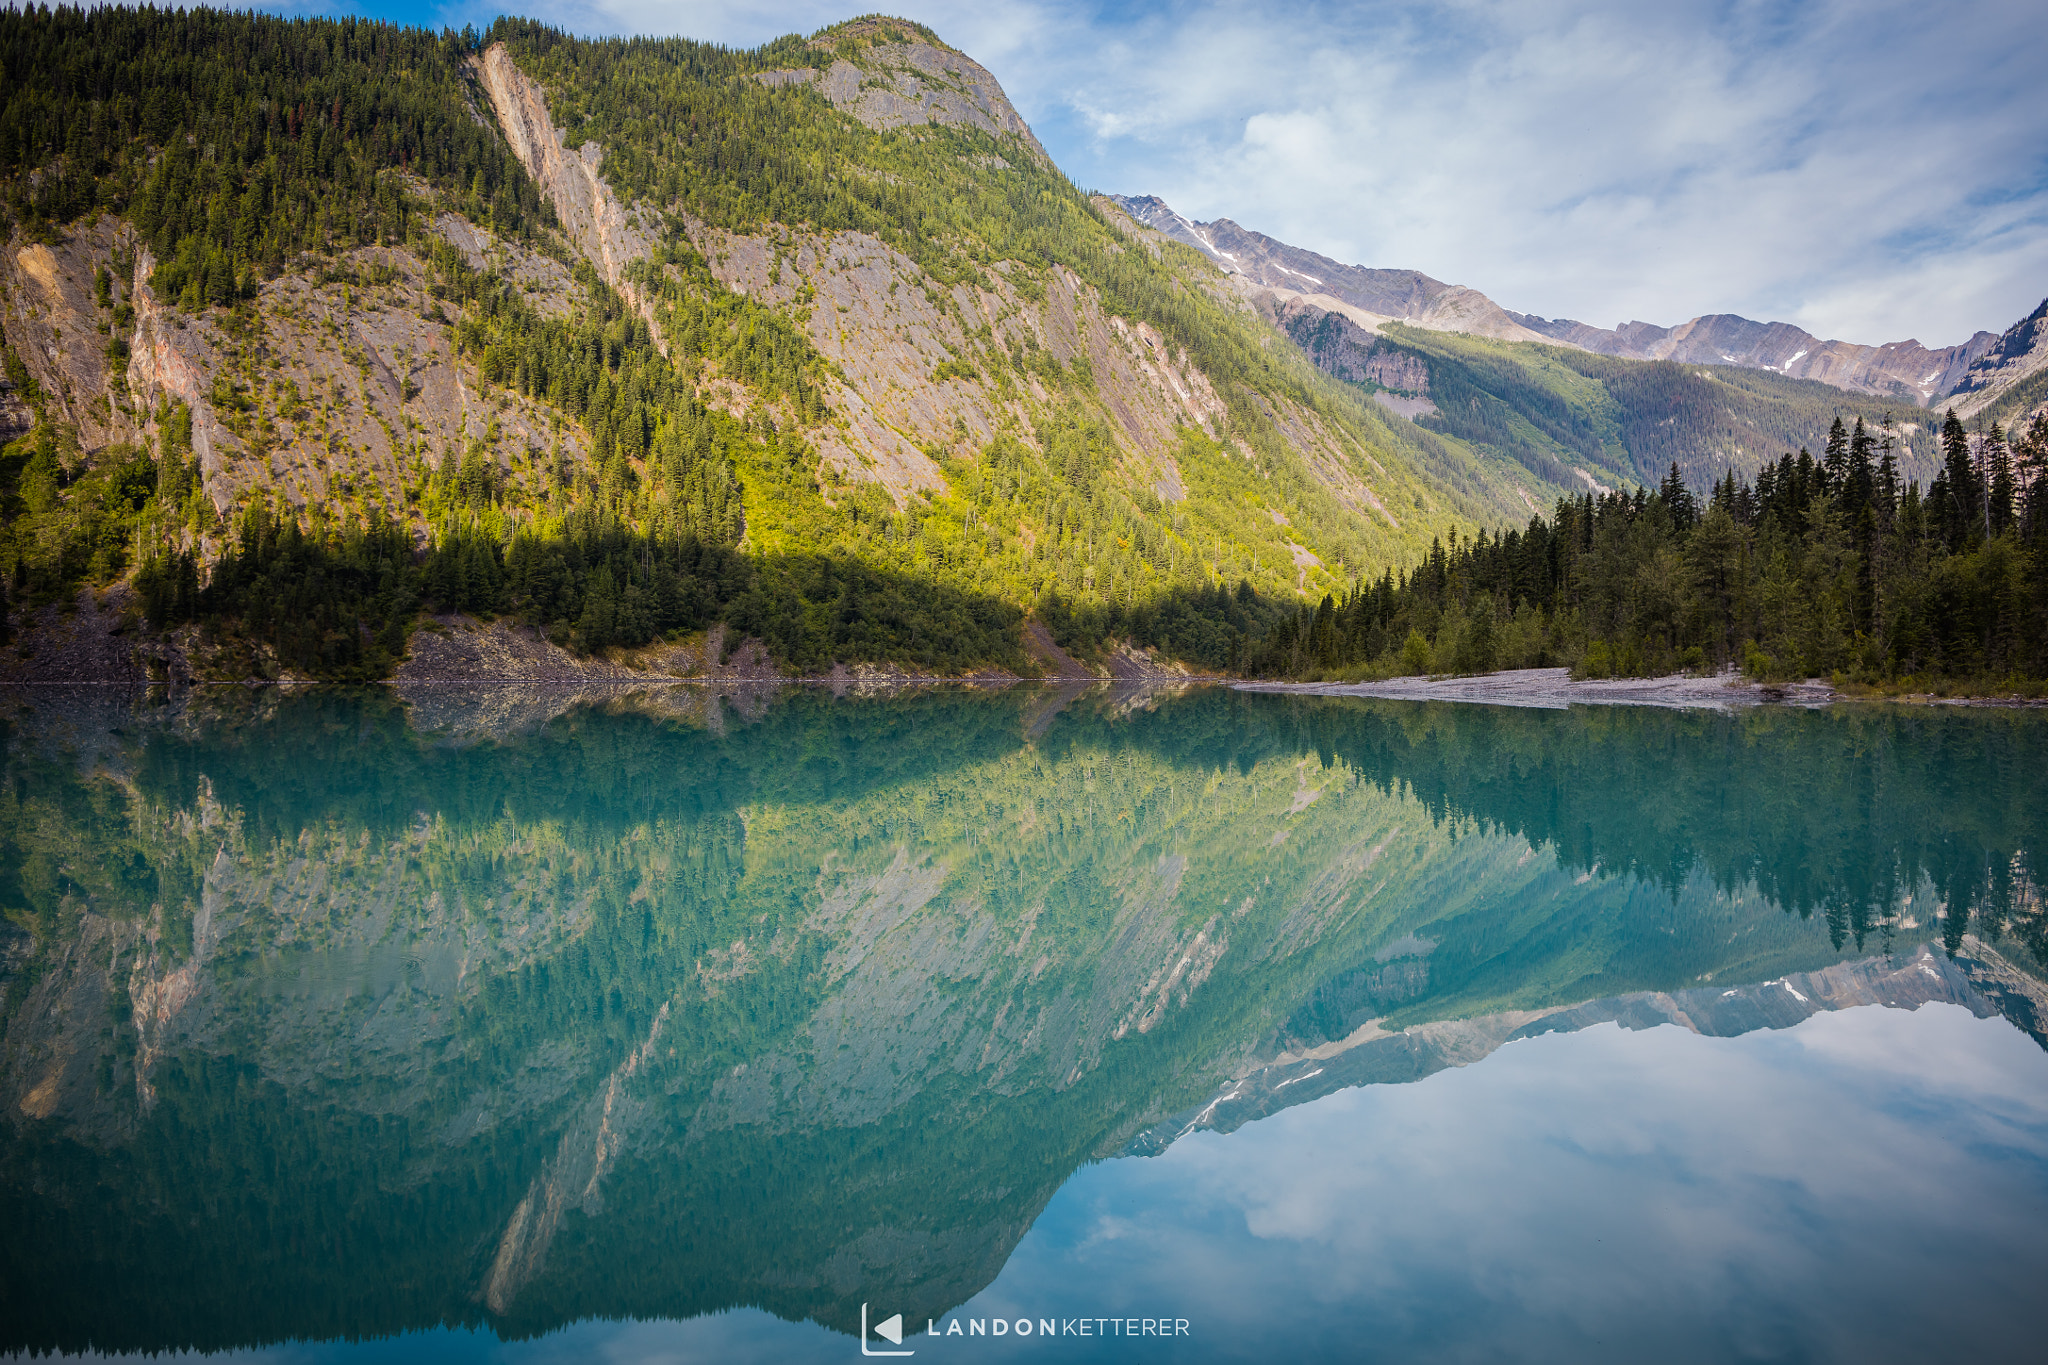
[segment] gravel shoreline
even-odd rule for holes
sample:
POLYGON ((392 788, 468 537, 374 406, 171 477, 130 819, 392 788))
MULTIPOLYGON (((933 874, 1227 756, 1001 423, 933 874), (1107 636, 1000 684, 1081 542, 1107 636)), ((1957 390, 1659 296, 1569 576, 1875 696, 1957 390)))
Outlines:
POLYGON ((1327 696, 1348 696, 1417 701, 1442 701, 1562 710, 1572 705, 1625 705, 1691 709, 1730 710, 1769 702, 1805 706, 1824 705, 1838 698, 1832 687, 1820 682, 1780 685, 1757 684, 1732 673, 1705 677, 1680 674, 1656 678, 1572 680, 1566 667, 1506 671, 1467 677, 1407 677, 1357 683, 1300 683, 1241 682, 1232 684, 1237 690, 1327 696))

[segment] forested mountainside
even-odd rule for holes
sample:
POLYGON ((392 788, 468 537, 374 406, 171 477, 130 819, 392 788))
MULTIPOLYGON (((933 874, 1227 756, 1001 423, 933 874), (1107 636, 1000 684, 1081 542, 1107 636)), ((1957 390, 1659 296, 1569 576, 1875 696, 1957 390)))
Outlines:
MULTIPOLYGON (((1657 477, 1674 458, 1703 487, 1727 465, 1821 439, 1825 390, 1403 330, 1372 343, 1363 381, 1332 360, 1360 349, 1243 294, 1205 260, 1065 180, 986 71, 918 25, 871 17, 741 53, 681 39, 585 41, 509 18, 482 35, 210 11, 32 9, 0 14, 0 175, 11 235, 0 270, 8 434, 0 469, 0 559, 10 623, 33 641, 81 589, 133 588, 129 639, 170 675, 388 677, 427 613, 511 616, 576 654, 756 637, 784 671, 866 662, 944 673, 1102 659, 1128 642, 1210 669, 1238 666, 1291 611, 1417 558, 1453 528, 1517 524, 1566 496, 1657 477)), ((1904 423, 1894 427, 1904 478, 1934 467, 1904 423)))
POLYGON ((1277 602, 1330 589, 1453 523, 1490 520, 1562 489, 1512 486, 1469 448, 1412 427, 1322 375, 1189 255, 1157 248, 1058 174, 985 71, 914 26, 870 19, 743 54, 681 40, 588 43, 509 19, 481 37, 251 15, 99 9, 0 16, 7 89, 0 154, 15 231, 4 274, 9 378, 30 430, 5 465, 7 569, 16 610, 141 572, 158 622, 202 619, 240 666, 329 675, 387 671, 419 608, 514 612, 576 648, 633 645, 718 622, 761 637, 792 667, 860 657, 947 670, 985 662, 1024 668, 1019 619, 1039 608, 1071 649, 1129 633, 1190 658, 1225 663, 1277 602))
POLYGON ((1732 470, 1747 478, 1788 452, 1820 446, 1833 422, 1842 418, 1888 429, 1902 478, 1925 483, 1939 467, 1938 419, 1914 407, 1755 369, 1624 360, 1570 347, 1512 342, 1390 323, 1370 333, 1349 317, 1296 299, 1279 304, 1273 313, 1279 325, 1325 371, 1364 390, 1421 425, 1583 492, 1657 484, 1675 462, 1689 487, 1704 492, 1732 470))
POLYGON ((1561 500, 1551 519, 1437 546, 1411 568, 1295 611, 1269 634, 1246 664, 1253 671, 1297 678, 1355 678, 1568 665, 1583 678, 1739 667, 1753 678, 1779 681, 1819 675, 1857 684, 1966 679, 2007 688, 2048 674, 2048 420, 2011 439, 1995 424, 1977 440, 1951 412, 1940 430, 1945 459, 1926 490, 1902 479, 1891 434, 1835 422, 1821 457, 1786 455, 1748 482, 1728 473, 1705 499, 1694 496, 1674 463, 1658 489, 1561 500))

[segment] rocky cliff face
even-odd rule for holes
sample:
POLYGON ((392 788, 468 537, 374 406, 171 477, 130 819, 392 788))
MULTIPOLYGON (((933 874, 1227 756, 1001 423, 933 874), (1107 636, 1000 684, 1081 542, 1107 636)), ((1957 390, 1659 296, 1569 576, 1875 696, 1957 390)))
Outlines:
MULTIPOLYGON (((1760 323, 1732 315, 1707 315, 1668 328, 1635 321, 1610 330, 1567 319, 1548 319, 1503 308, 1476 290, 1442 283, 1418 272, 1345 265, 1241 227, 1227 218, 1201 224, 1184 218, 1155 196, 1112 196, 1136 221, 1201 252, 1248 289, 1272 291, 1282 304, 1301 303, 1344 314, 1367 332, 1386 321, 1511 341, 1546 341, 1625 358, 1764 369, 1861 393, 1895 395, 1922 407, 1951 394, 1964 395, 1995 387, 2002 391, 2048 361, 2033 337, 2039 312, 2002 338, 1982 330, 1960 345, 1931 349, 1914 340, 1871 345, 1821 339, 1789 323, 1760 323), (2036 360, 2020 361, 2005 355, 2011 344, 2036 360), (2009 340, 2025 329, 2024 345, 2009 340)), ((1965 399, 1972 411, 1985 400, 1965 399)))
POLYGON ((1923 407, 1952 391, 1978 357, 1998 339, 1983 330, 1961 345, 1930 350, 1914 339, 1875 346, 1821 339, 1788 323, 1760 323, 1732 315, 1708 315, 1668 328, 1632 321, 1610 331, 1577 322, 1514 314, 1521 324, 1545 337, 1598 352, 1627 358, 1764 369, 1796 378, 1806 378, 1856 392, 1899 396, 1923 407))
POLYGON ((1982 347, 1950 391, 1958 414, 1967 418, 1997 406, 2012 424, 2048 409, 2048 385, 2043 385, 2043 372, 2048 370, 2048 299, 2030 314, 1982 347))
POLYGON ((611 287, 647 320, 665 354, 667 350, 651 305, 626 274, 627 266, 645 256, 659 238, 658 225, 644 207, 624 207, 599 173, 604 152, 594 142, 585 142, 573 151, 566 146, 564 134, 552 123, 542 91, 521 73, 502 43, 488 48, 474 65, 506 142, 552 204, 571 241, 611 287))
POLYGON ((1443 283, 1417 271, 1347 265, 1245 228, 1226 218, 1200 224, 1187 220, 1155 196, 1110 196, 1135 220, 1203 253, 1249 292, 1272 291, 1283 303, 1297 300, 1345 314, 1369 332, 1388 320, 1438 330, 1465 332, 1513 342, 1544 339, 1477 291, 1443 283))
MULTIPOLYGON (((50 417, 71 429, 88 460, 111 445, 155 440, 160 404, 182 403, 191 411, 191 444, 208 498, 221 513, 258 494, 337 511, 396 513, 428 467, 484 439, 516 482, 537 482, 545 461, 578 465, 588 444, 580 429, 517 395, 483 392, 470 359, 459 356, 421 256, 402 247, 358 248, 320 270, 290 273, 264 284, 244 317, 211 310, 183 314, 156 297, 148 282, 156 262, 120 219, 103 217, 52 246, 16 243, 3 278, 5 339, 50 401, 50 417), (98 269, 115 273, 111 310, 94 304, 91 279, 98 269), (127 343, 125 359, 106 345, 117 334, 127 343)), ((574 286, 561 264, 447 213, 434 226, 478 266, 488 263, 510 274, 544 311, 562 312, 574 286)))
MULTIPOLYGON (((1012 354, 1045 353, 1062 366, 1085 362, 1126 447, 1129 477, 1169 503, 1183 498, 1185 485, 1173 451, 1183 425, 1220 434, 1225 407, 1208 379, 1151 326, 1110 315, 1098 293, 1070 271, 1056 270, 1043 294, 1019 289, 1001 262, 982 286, 938 284, 905 255, 868 234, 780 230, 756 235, 729 233, 687 220, 691 243, 709 260, 721 285, 793 312, 835 372, 825 389, 833 421, 812 435, 826 465, 844 479, 878 481, 898 497, 947 487, 934 457, 968 454, 1003 430, 1029 427, 1034 407, 1054 397, 1037 378, 1019 390, 986 374, 989 348, 1012 354)), ((813 84, 835 105, 874 128, 930 122, 966 126, 1014 140, 1023 155, 1046 156, 991 74, 964 55, 920 38, 857 48, 858 61, 760 73, 768 86, 813 84)), ((625 271, 656 245, 656 225, 644 210, 624 210, 599 173, 603 152, 592 142, 571 154, 549 116, 545 94, 499 45, 484 53, 478 69, 513 149, 556 209, 576 247, 630 298, 637 299, 625 271)), ((998 156, 984 168, 992 176, 1009 172, 998 156)))
POLYGON ((1346 314, 1328 311, 1297 295, 1280 304, 1275 317, 1280 325, 1323 371, 1345 381, 1373 387, 1375 400, 1390 410, 1409 418, 1438 411, 1429 398, 1429 372, 1421 356, 1389 346, 1346 314))
POLYGON ((872 128, 887 129, 932 123, 965 127, 1019 139, 1040 161, 1051 161, 994 76, 963 53, 884 20, 862 20, 839 26, 811 44, 823 53, 843 48, 848 54, 819 67, 798 67, 759 73, 755 78, 770 86, 813 85, 834 106, 872 128))
MULTIPOLYGON (((73 430, 83 453, 137 438, 146 417, 131 400, 123 374, 131 365, 108 347, 120 307, 137 308, 144 302, 131 296, 128 277, 138 249, 133 232, 119 219, 103 215, 51 245, 15 239, 0 255, 0 322, 5 338, 48 403, 53 418, 73 430), (114 282, 109 307, 101 307, 95 300, 94 277, 105 271, 114 282)), ((11 437, 27 429, 32 416, 19 395, 10 393, 0 418, 11 437)))

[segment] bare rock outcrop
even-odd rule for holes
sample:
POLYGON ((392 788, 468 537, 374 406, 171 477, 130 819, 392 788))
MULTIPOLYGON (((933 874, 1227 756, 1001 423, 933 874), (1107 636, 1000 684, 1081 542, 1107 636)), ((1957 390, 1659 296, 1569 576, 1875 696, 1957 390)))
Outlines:
MULTIPOLYGON (((1958 416, 1969 417, 1993 404, 2027 380, 2037 378, 2048 365, 2048 299, 1983 348, 1972 360, 1950 390, 1958 416)), ((2033 404, 2036 408, 2045 396, 2037 384, 2032 390, 2033 404)), ((2016 418, 2028 415, 2024 410, 2016 418)))
POLYGON ((183 403, 192 413, 192 449, 199 463, 202 486, 218 511, 224 512, 231 502, 221 444, 224 432, 206 396, 210 375, 218 361, 203 330, 195 330, 165 307, 148 282, 157 262, 146 247, 137 252, 130 290, 136 317, 127 375, 128 388, 148 415, 163 401, 183 403))
POLYGON ((651 325, 657 345, 667 354, 667 347, 649 300, 626 277, 626 267, 647 254, 658 239, 659 227, 644 208, 624 206, 599 174, 603 153, 594 141, 569 150, 563 132, 553 124, 542 89, 519 69, 507 48, 501 42, 487 49, 474 64, 508 144, 551 202, 570 237, 608 283, 651 325))
MULTIPOLYGON (((117 266, 136 249, 134 233, 122 220, 100 215, 74 226, 52 244, 29 242, 17 235, 0 254, 0 323, 7 341, 41 392, 51 420, 73 426, 84 452, 136 437, 138 431, 117 364, 110 363, 107 346, 113 311, 97 305, 94 288, 95 272, 106 271, 114 281, 109 303, 124 303, 128 286, 117 266)), ((6 440, 28 428, 30 415, 21 395, 11 395, 0 417, 6 440)))
POLYGON ((1131 219, 1161 236, 1191 246, 1248 289, 1272 291, 1290 304, 1297 299, 1343 313, 1368 333, 1387 321, 1502 340, 1559 344, 1626 358, 1762 369, 1866 394, 1903 394, 1923 406, 1951 392, 1973 393, 1971 374, 1987 389, 2005 390, 2015 378, 2048 365, 2048 347, 2036 341, 2040 310, 2001 338, 1983 330, 1961 344, 1930 349, 1914 339, 1874 345, 1822 339, 1790 323, 1754 321, 1734 315, 1705 315, 1668 328, 1635 320, 1610 329, 1568 319, 1550 319, 1505 308, 1474 288, 1443 283, 1417 271, 1350 266, 1248 229, 1226 218, 1200 223, 1185 218, 1156 196, 1110 196, 1131 219), (2031 362, 2008 359, 2016 331, 2027 335, 2019 350, 2035 357, 2031 362))
MULTIPOLYGON (((154 264, 145 250, 138 258, 133 289, 137 321, 127 381, 152 436, 155 405, 164 398, 184 403, 192 414, 192 441, 208 497, 222 513, 248 498, 280 495, 291 503, 401 516, 411 488, 426 472, 482 442, 504 482, 536 493, 562 469, 582 464, 587 440, 538 399, 477 385, 473 360, 458 355, 427 261, 404 247, 365 247, 327 263, 321 271, 291 271, 260 286, 253 325, 231 330, 215 312, 184 315, 158 300, 146 281, 154 264)), ((531 288, 536 307, 558 315, 566 309, 568 280, 559 264, 444 215, 437 225, 459 247, 531 288)))
POLYGON ((912 259, 872 236, 853 232, 756 237, 698 228, 695 240, 722 285, 792 311, 811 298, 802 316, 809 339, 838 375, 825 389, 835 423, 810 434, 827 469, 848 480, 873 479, 901 496, 945 486, 934 455, 969 456, 1007 426, 1029 430, 1033 405, 1053 398, 1041 366, 1085 367, 1126 455, 1126 478, 1171 503, 1186 496, 1175 454, 1181 428, 1222 432, 1226 408, 1208 378, 1154 328, 1107 314, 1096 291, 1063 267, 1050 270, 1028 290, 1008 263, 991 268, 982 287, 964 283, 941 289, 912 259))
POLYGON ((1298 295, 1279 302, 1276 319, 1323 371, 1350 383, 1371 384, 1419 397, 1429 393, 1428 366, 1419 355, 1387 345, 1347 315, 1319 307, 1298 295))
POLYGON ((854 23, 822 35, 813 45, 826 49, 851 38, 854 61, 841 56, 822 68, 803 67, 762 73, 756 78, 769 86, 812 85, 837 108, 877 130, 932 123, 968 127, 1021 140, 1040 161, 1050 165, 1049 158, 992 73, 964 54, 897 27, 888 32, 899 39, 859 47, 861 38, 884 36, 874 23, 854 23))

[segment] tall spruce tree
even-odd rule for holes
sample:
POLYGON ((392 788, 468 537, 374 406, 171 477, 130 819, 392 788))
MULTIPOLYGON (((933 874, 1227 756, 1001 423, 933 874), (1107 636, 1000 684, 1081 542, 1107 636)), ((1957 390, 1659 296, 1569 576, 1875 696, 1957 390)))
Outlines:
POLYGON ((1948 548, 1953 551, 1961 550, 1981 536, 1983 501, 1972 456, 1971 443, 1967 431, 1951 407, 1946 414, 1941 433, 1943 466, 1929 492, 1934 501, 1933 510, 1948 548))
POLYGON ((1882 528, 1890 529, 1902 491, 1896 455, 1896 429, 1891 415, 1887 413, 1884 419, 1879 447, 1880 453, 1875 474, 1873 498, 1882 528))
POLYGON ((1838 415, 1832 422, 1825 450, 1821 462, 1822 487, 1827 493, 1839 495, 1846 485, 1849 465, 1849 437, 1841 419, 1838 415))
POLYGON ((1681 536, 1689 532, 1698 520, 1698 509, 1694 496, 1682 478, 1677 464, 1674 460, 1666 477, 1660 486, 1659 492, 1671 516, 1674 531, 1681 536))
POLYGON ((1852 509, 1866 508, 1872 503, 1875 489, 1875 473, 1872 454, 1877 442, 1867 429, 1863 419, 1858 416, 1848 446, 1846 479, 1842 491, 1852 509))
POLYGON ((1993 536, 2001 534, 2012 525, 2017 495, 2014 467, 2005 432, 1995 422, 1982 444, 1987 490, 1987 532, 1993 536))

